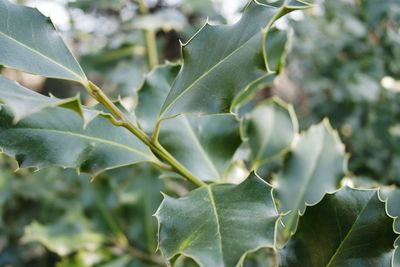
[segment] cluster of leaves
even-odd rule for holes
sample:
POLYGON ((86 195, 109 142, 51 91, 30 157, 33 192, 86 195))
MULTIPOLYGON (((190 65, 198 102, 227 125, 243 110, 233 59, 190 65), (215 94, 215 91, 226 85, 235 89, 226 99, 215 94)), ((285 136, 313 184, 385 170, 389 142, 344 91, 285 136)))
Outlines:
POLYGON ((293 44, 293 50, 289 58, 289 77, 304 91, 305 97, 296 99, 303 129, 325 117, 329 117, 335 128, 340 129, 341 136, 352 155, 348 168, 357 175, 383 183, 400 185, 400 140, 398 132, 400 111, 398 104, 400 100, 399 89, 387 84, 387 80, 400 80, 400 32, 400 2, 395 0, 384 1, 378 5, 374 0, 342 1, 323 1, 314 15, 310 13, 304 20, 293 23, 296 40, 293 44))
POLYGON ((237 24, 214 26, 207 24, 187 43, 182 46, 183 63, 157 66, 146 77, 138 91, 138 100, 134 111, 126 110, 121 103, 112 101, 89 80, 47 18, 35 10, 0 0, 0 65, 43 76, 77 82, 103 106, 83 106, 79 97, 61 99, 40 95, 4 77, 0 77, 0 145, 4 153, 16 159, 19 167, 43 168, 53 166, 75 169, 90 176, 78 175, 59 168, 43 170, 27 176, 5 170, 0 176, 1 191, 0 207, 5 238, 0 260, 7 264, 50 264, 57 262, 58 266, 155 266, 159 265, 190 266, 389 266, 400 263, 395 250, 395 242, 398 237, 398 222, 393 219, 400 214, 397 203, 400 191, 393 187, 366 190, 343 187, 347 170, 347 154, 338 136, 326 119, 300 133, 293 108, 276 97, 259 102, 253 100, 258 89, 270 85, 281 70, 286 48, 286 34, 272 28, 276 20, 290 12, 307 8, 308 4, 302 1, 279 1, 273 6, 250 1, 237 24), (32 217, 14 216, 13 203, 16 199, 32 204, 32 217), (17 249, 20 241, 28 247, 22 251, 17 249), (154 252, 157 246, 163 258, 154 252), (44 247, 54 254, 45 254, 44 247), (150 215, 154 212, 158 223, 150 215), (96 180, 89 184, 89 177, 96 180), (158 191, 164 191, 163 199, 158 191))

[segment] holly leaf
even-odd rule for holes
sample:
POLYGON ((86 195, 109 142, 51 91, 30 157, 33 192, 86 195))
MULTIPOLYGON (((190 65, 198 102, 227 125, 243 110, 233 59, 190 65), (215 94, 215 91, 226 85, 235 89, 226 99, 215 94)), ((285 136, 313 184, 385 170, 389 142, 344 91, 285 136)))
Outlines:
POLYGON ((263 102, 256 106, 254 110, 247 115, 242 122, 241 126, 246 142, 250 148, 251 154, 252 169, 256 169, 273 158, 282 154, 283 153, 288 151, 295 135, 298 131, 297 119, 292 106, 287 105, 281 100, 275 97, 263 102))
POLYGON ((285 5, 279 8, 258 3, 252 0, 246 8, 240 21, 233 25, 212 26, 207 24, 187 43, 182 46, 183 64, 179 74, 174 83, 161 109, 160 118, 163 119, 183 113, 226 113, 231 111, 232 102, 248 85, 271 73, 268 63, 265 43, 269 31, 274 22, 282 16, 292 11, 309 7, 309 5, 302 3, 297 6, 285 5))
MULTIPOLYGON (((207 116, 187 115, 181 115, 174 118, 165 120, 161 122, 160 131, 158 135, 158 141, 179 161, 196 176, 205 181, 214 181, 223 179, 237 149, 241 143, 239 128, 239 123, 234 115, 211 115, 207 116)), ((140 126, 148 132, 154 131, 154 126, 157 122, 158 111, 161 106, 163 101, 167 96, 171 85, 175 76, 179 69, 179 65, 165 65, 154 69, 146 78, 141 88, 138 93, 138 105, 136 109, 136 113, 140 126)))
POLYGON ((291 153, 283 169, 274 178, 276 185, 276 190, 274 190, 274 196, 278 201, 278 207, 280 212, 285 213, 292 211, 284 218, 285 228, 284 236, 287 237, 295 230, 299 213, 303 213, 307 204, 312 205, 320 201, 326 192, 333 191, 337 188, 338 183, 344 175, 347 158, 345 154, 344 146, 341 142, 336 132, 335 133, 326 119, 322 123, 313 126, 296 140, 292 146, 291 153))
POLYGON ((56 30, 49 18, 43 15, 36 9, 13 4, 6 0, 0 0, 0 65, 47 77, 71 80, 79 82, 86 85, 87 81, 85 74, 73 56, 56 30))
POLYGON ((14 118, 9 109, 4 106, 0 112, 0 147, 7 154, 15 158, 22 167, 29 167, 42 168, 54 165, 66 168, 74 168, 81 171, 90 173, 95 176, 105 170, 145 161, 152 161, 156 160, 148 148, 135 138, 125 129, 121 127, 111 127, 107 119, 102 117, 96 117, 86 128, 82 128, 82 121, 76 113, 70 110, 56 107, 42 110, 14 124, 14 118))
POLYGON ((376 190, 357 190, 346 187, 333 194, 328 194, 315 206, 307 207, 305 214, 300 218, 297 230, 281 253, 281 266, 286 267, 305 266, 310 267, 325 266, 329 267, 364 266, 391 266, 394 245, 394 241, 398 236, 393 229, 393 219, 386 214, 385 203, 380 200, 376 190))
POLYGON ((244 182, 238 185, 224 184, 218 184, 210 185, 196 189, 184 197, 177 199, 166 196, 156 214, 159 224, 159 246, 164 256, 169 260, 173 260, 176 256, 183 255, 191 258, 201 266, 219 266, 230 267, 239 266, 243 261, 247 253, 262 247, 273 247, 275 243, 275 227, 279 216, 276 210, 271 194, 271 187, 252 173, 244 182))

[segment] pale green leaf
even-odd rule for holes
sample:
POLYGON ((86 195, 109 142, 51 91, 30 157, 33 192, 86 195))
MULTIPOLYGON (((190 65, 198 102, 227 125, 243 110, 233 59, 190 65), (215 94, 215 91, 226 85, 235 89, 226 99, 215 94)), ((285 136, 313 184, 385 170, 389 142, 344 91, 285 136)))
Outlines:
POLYGON ((6 0, 0 0, 0 64, 11 68, 18 69, 23 71, 48 77, 71 80, 86 84, 86 76, 58 33, 49 19, 43 15, 36 9, 13 4, 6 0))
POLYGON ((307 207, 304 215, 300 218, 297 230, 281 253, 281 267, 293 267, 297 266, 318 267, 322 266, 331 267, 364 267, 391 266, 395 240, 398 236, 393 229, 393 219, 386 214, 385 203, 380 200, 376 190, 357 190, 346 187, 333 194, 328 194, 315 206, 307 207))
POLYGON ((0 147, 7 154, 15 158, 19 163, 21 167, 32 167, 41 168, 54 165, 76 169, 96 175, 104 170, 132 164, 144 161, 155 161, 156 159, 145 145, 131 135, 129 131, 121 127, 112 127, 105 117, 96 117, 86 128, 82 128, 82 120, 76 113, 70 110, 56 107, 44 109, 14 124, 14 117, 7 108, 3 106, 0 112, 0 147))
POLYGON ((254 110, 245 117, 242 124, 242 132, 250 148, 251 154, 251 160, 253 169, 256 169, 273 158, 285 152, 289 149, 293 139, 298 130, 297 121, 293 108, 277 98, 271 98, 257 105, 254 110))
POLYGON ((206 24, 188 43, 183 45, 182 50, 184 63, 161 110, 160 118, 170 117, 182 113, 223 113, 230 112, 233 100, 250 84, 269 74, 265 43, 267 34, 275 20, 291 11, 308 7, 305 3, 297 7, 283 6, 279 8, 261 4, 255 1, 251 1, 245 10, 240 21, 233 25, 228 25, 213 26, 206 24))
POLYGON ((340 179, 344 176, 347 160, 345 153, 344 146, 341 142, 336 132, 335 133, 326 119, 322 123, 313 126, 300 136, 294 141, 290 155, 283 169, 274 178, 274 183, 276 183, 276 190, 274 190, 274 195, 277 200, 280 212, 285 213, 291 211, 289 215, 285 217, 284 222, 286 226, 285 231, 285 237, 295 230, 299 213, 303 213, 307 204, 316 204, 323 197, 325 193, 336 189, 340 179))
POLYGON ((238 185, 220 184, 202 187, 191 192, 184 197, 177 199, 166 196, 156 214, 160 224, 159 233, 159 245, 163 255, 170 260, 179 255, 184 255, 193 259, 202 267, 232 267, 239 266, 243 261, 247 253, 262 247, 273 247, 275 243, 275 233, 276 223, 279 217, 271 195, 271 187, 252 173, 244 182, 238 185))

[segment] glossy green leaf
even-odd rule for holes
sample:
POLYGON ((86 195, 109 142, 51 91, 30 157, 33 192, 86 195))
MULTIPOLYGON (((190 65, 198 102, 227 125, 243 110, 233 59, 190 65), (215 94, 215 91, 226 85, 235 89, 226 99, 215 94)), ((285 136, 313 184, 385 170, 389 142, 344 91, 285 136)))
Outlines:
POLYGON ((322 123, 313 126, 295 140, 290 154, 286 164, 283 169, 274 177, 277 189, 273 191, 277 201, 280 212, 285 213, 291 211, 291 213, 284 218, 285 227, 285 237, 295 230, 299 213, 303 213, 307 204, 316 204, 323 197, 325 193, 336 189, 339 181, 344 175, 347 158, 345 154, 344 146, 341 142, 336 132, 335 133, 326 119, 322 123))
MULTIPOLYGON (((394 227, 397 232, 400 233, 400 189, 394 186, 390 186, 392 187, 382 187, 380 191, 381 196, 386 199, 387 199, 387 211, 389 215, 396 218, 394 227)), ((400 249, 397 247, 400 246, 400 239, 398 239, 396 244, 397 248, 396 248, 393 260, 393 267, 400 267, 400 249)))
POLYGON ((14 116, 15 123, 16 122, 45 108, 59 106, 73 110, 85 118, 85 123, 88 123, 95 115, 95 111, 91 112, 88 110, 84 111, 78 96, 65 99, 60 99, 53 97, 47 97, 24 87, 13 81, 7 79, 7 78, 0 76, 0 103, 6 104, 11 110, 14 116))
POLYGON ((202 267, 214 266, 227 267, 239 266, 243 261, 247 253, 262 247, 273 247, 275 243, 275 227, 279 216, 275 208, 269 185, 252 173, 244 182, 238 185, 220 184, 198 188, 184 197, 177 199, 166 196, 156 214, 160 225, 159 232, 159 245, 162 252, 169 260, 181 254, 193 259, 202 267))
POLYGON ((31 8, 13 4, 6 0, 0 0, 0 64, 11 68, 18 69, 23 71, 48 77, 71 80, 86 84, 86 76, 58 33, 56 31, 50 19, 41 14, 38 10, 31 8))
POLYGON ((207 24, 186 44, 182 46, 183 62, 181 70, 161 110, 160 118, 164 118, 183 113, 230 113, 233 100, 250 84, 269 74, 265 43, 267 34, 275 20, 291 11, 308 7, 305 3, 298 7, 286 6, 279 8, 261 4, 255 1, 251 1, 245 10, 240 21, 233 25, 212 26, 207 24))
MULTIPOLYGON (((195 175, 203 180, 211 181, 220 180, 224 178, 226 171, 232 160, 235 152, 241 143, 239 128, 239 123, 234 115, 211 115, 207 116, 187 115, 180 115, 180 116, 162 121, 158 141, 179 161, 195 175)), ((147 132, 152 132, 157 120, 158 113, 163 101, 167 96, 174 77, 179 69, 179 65, 164 65, 153 70, 146 78, 141 88, 138 93, 139 98, 136 112, 139 123, 147 132)))
POLYGON ((14 124, 14 118, 8 109, 3 106, 0 112, 0 147, 7 154, 15 158, 19 163, 21 167, 31 167, 41 168, 54 165, 72 168, 96 175, 104 170, 144 161, 155 161, 154 157, 148 148, 130 134, 126 129, 119 127, 112 127, 105 117, 97 117, 84 129, 80 118, 75 112, 61 108, 50 108, 42 110, 14 124))
POLYGON ((271 98, 261 103, 250 113, 244 118, 242 125, 242 132, 250 148, 251 154, 251 160, 253 169, 256 169, 273 158, 281 154, 289 149, 295 135, 298 131, 297 120, 296 116, 292 107, 287 105, 281 100, 277 98, 271 98))
POLYGON ((333 267, 362 267, 391 266, 395 238, 399 236, 393 231, 393 219, 386 214, 385 203, 380 200, 376 190, 357 190, 346 187, 333 194, 326 195, 321 202, 314 206, 307 207, 305 214, 300 218, 297 230, 281 253, 281 266, 286 267, 304 266, 311 267, 318 267, 322 266, 333 267))

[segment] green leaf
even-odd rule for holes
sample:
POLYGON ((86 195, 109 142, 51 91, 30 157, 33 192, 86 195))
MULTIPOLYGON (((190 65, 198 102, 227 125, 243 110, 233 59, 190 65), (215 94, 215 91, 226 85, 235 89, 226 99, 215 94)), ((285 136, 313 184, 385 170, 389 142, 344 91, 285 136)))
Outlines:
POLYGON ((59 106, 73 110, 85 119, 85 125, 92 119, 95 114, 95 111, 83 110, 79 96, 64 99, 60 99, 53 97, 47 97, 24 87, 13 81, 7 79, 7 78, 0 76, 0 103, 6 104, 11 110, 14 116, 14 123, 45 108, 59 106))
POLYGON ((333 194, 326 195, 321 202, 314 206, 307 207, 305 214, 300 218, 297 231, 282 251, 281 258, 283 267, 305 266, 310 267, 318 267, 322 266, 333 267, 342 267, 391 266, 391 262, 394 248, 393 243, 398 236, 393 230, 393 219, 386 214, 385 203, 380 200, 376 190, 357 190, 346 187, 333 194))
POLYGON ((240 21, 233 25, 212 26, 207 24, 186 44, 182 46, 183 62, 181 70, 161 110, 160 115, 161 119, 183 113, 223 113, 230 112, 232 103, 236 96, 250 84, 269 74, 265 45, 267 34, 275 20, 291 11, 308 7, 304 4, 298 7, 284 6, 277 8, 251 1, 245 10, 240 21))
POLYGON ((241 126, 245 139, 250 147, 253 169, 256 169, 273 158, 283 153, 288 151, 295 135, 298 131, 297 119, 292 106, 287 105, 281 100, 274 97, 261 103, 250 113, 245 117, 241 126))
POLYGON ((82 248, 92 249, 100 246, 103 241, 104 237, 99 233, 94 232, 90 227, 89 224, 80 213, 75 211, 70 213, 58 223, 47 225, 43 225, 37 222, 33 222, 25 228, 25 232, 22 238, 22 243, 39 242, 51 251, 61 256, 65 256, 82 248))
POLYGON ((152 161, 156 160, 148 148, 130 134, 126 129, 119 127, 112 127, 105 117, 97 117, 84 129, 80 118, 75 112, 61 108, 50 108, 42 110, 22 120, 18 124, 13 124, 14 118, 4 105, 0 113, 0 146, 6 154, 10 155, 18 161, 21 167, 32 167, 41 168, 53 165, 72 168, 95 175, 105 170, 145 161, 152 161))
POLYGON ((285 237, 295 230, 298 218, 298 213, 303 213, 307 203, 310 205, 318 203, 326 192, 332 191, 336 189, 339 181, 344 175, 347 158, 345 154, 344 146, 341 142, 336 132, 335 133, 326 119, 322 123, 313 126, 296 140, 292 146, 292 150, 286 165, 283 170, 274 177, 276 184, 276 190, 274 190, 274 195, 278 201, 278 207, 280 212, 285 213, 291 211, 289 215, 284 218, 285 226, 285 237))
MULTIPOLYGON (((186 115, 180 115, 180 116, 162 121, 158 141, 179 161, 195 175, 203 180, 209 181, 222 180, 233 158, 235 152, 241 143, 239 128, 239 123, 233 115, 214 115, 208 116, 186 115)), ((138 93, 139 98, 136 110, 137 118, 141 127, 148 132, 152 132, 156 123, 159 110, 168 93, 174 78, 179 69, 179 65, 165 65, 154 69, 146 78, 141 88, 138 93)))
POLYGON ((184 255, 193 259, 201 266, 205 267, 212 266, 230 267, 239 266, 243 261, 247 253, 262 247, 273 247, 275 242, 275 227, 279 216, 275 208, 269 185, 252 173, 241 185, 219 184, 202 187, 190 192, 187 196, 177 199, 166 196, 156 214, 160 226, 159 231, 159 245, 163 255, 170 260, 179 255, 184 255))
POLYGON ((23 71, 48 77, 64 79, 76 81, 85 85, 87 81, 85 74, 69 50, 49 19, 43 15, 37 10, 32 8, 16 5, 11 3, 6 0, 0 0, 0 64, 11 68, 18 69, 23 71))
MULTIPOLYGON (((390 186, 392 187, 382 187, 380 191, 381 196, 386 199, 387 199, 387 211, 389 215, 396 218, 394 227, 396 232, 400 233, 400 204, 399 206, 400 200, 400 189, 394 186, 390 186)), ((400 250, 398 246, 400 246, 400 239, 397 240, 397 247, 398 248, 396 248, 393 260, 393 267, 400 267, 400 250)))

